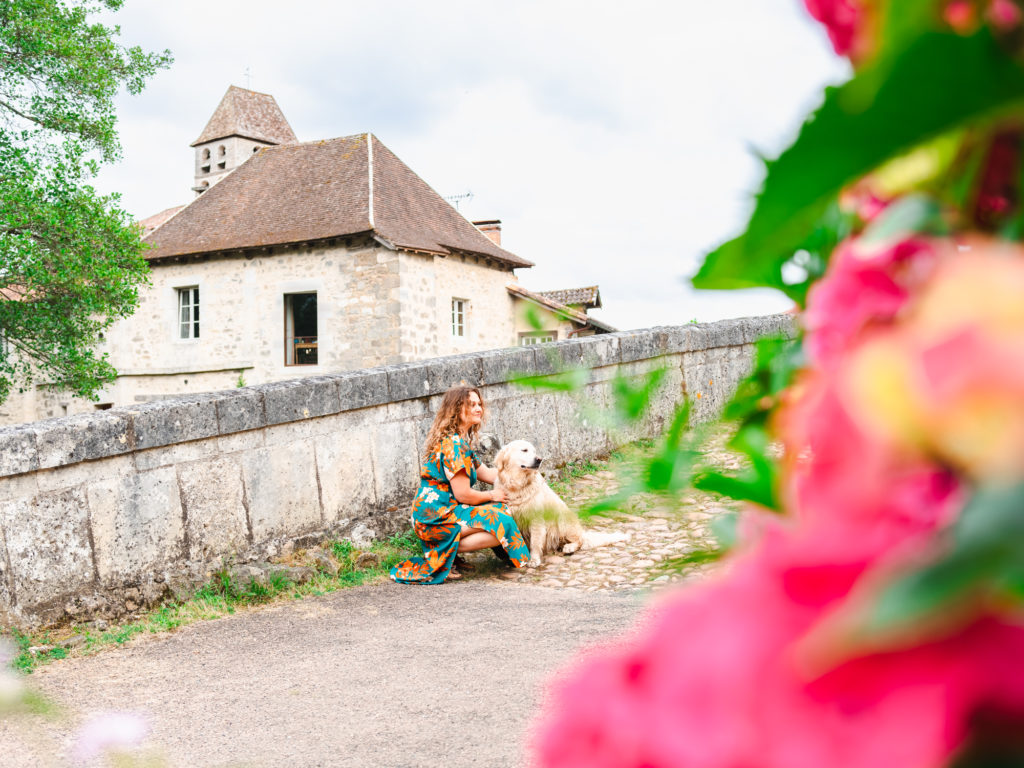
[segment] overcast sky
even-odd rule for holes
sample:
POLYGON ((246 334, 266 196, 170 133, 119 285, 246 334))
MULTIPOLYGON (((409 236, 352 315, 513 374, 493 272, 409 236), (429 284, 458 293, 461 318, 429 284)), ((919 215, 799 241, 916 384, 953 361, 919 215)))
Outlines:
POLYGON ((786 310, 789 302, 774 292, 696 292, 686 284, 704 252, 740 232, 762 174, 756 154, 775 155, 791 141, 804 114, 817 104, 823 86, 846 78, 846 66, 832 54, 823 31, 807 17, 799 0, 653 1, 436 2, 281 0, 130 0, 115 17, 125 42, 173 52, 175 64, 152 80, 142 95, 118 100, 124 161, 101 172, 97 188, 121 192, 124 207, 139 219, 192 198, 194 141, 230 84, 272 94, 302 142, 370 131, 442 195, 474 194, 459 207, 469 219, 501 218, 504 247, 537 264, 517 273, 523 285, 535 291, 598 284, 605 307, 594 315, 623 330, 786 310))

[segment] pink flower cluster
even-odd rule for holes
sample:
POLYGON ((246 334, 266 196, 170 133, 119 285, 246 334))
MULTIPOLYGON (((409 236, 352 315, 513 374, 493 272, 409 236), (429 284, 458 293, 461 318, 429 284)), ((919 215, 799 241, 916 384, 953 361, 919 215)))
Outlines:
POLYGON ((986 242, 953 244, 917 239, 881 243, 852 240, 839 247, 827 274, 808 297, 806 342, 814 364, 788 392, 774 426, 785 447, 783 496, 790 516, 779 518, 749 510, 743 543, 719 576, 660 605, 640 639, 605 649, 557 687, 536 754, 544 768, 818 768, 935 767, 949 765, 982 721, 1024 720, 1024 620, 986 610, 936 626, 905 628, 882 637, 862 631, 880 588, 933 552, 937 536, 955 520, 974 478, 1024 476, 1024 287, 1024 251, 986 242), (981 412, 1000 416, 984 422, 1004 450, 996 456, 972 430, 981 412))

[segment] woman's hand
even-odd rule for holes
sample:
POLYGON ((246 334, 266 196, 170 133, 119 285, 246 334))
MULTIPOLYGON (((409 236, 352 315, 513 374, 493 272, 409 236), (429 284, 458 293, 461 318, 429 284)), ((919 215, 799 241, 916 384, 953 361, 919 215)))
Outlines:
POLYGON ((504 490, 500 487, 496 487, 490 492, 492 497, 492 502, 505 502, 507 497, 504 490))

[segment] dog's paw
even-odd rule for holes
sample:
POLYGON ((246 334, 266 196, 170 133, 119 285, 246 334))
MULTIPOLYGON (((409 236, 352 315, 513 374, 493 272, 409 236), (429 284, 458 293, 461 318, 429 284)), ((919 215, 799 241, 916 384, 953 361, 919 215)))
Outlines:
POLYGON ((570 555, 578 551, 580 546, 580 542, 570 542, 563 547, 562 552, 566 555, 570 555))
POLYGON ((532 568, 536 568, 542 565, 542 561, 540 557, 535 557, 531 556, 530 560, 528 562, 528 567, 532 568))

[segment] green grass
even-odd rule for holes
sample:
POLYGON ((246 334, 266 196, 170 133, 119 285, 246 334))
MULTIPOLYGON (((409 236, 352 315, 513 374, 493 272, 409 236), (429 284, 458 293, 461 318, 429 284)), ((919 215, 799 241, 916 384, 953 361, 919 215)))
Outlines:
POLYGON ((354 564, 362 552, 349 541, 331 541, 322 548, 333 555, 339 566, 337 575, 320 570, 306 584, 294 584, 283 571, 272 572, 266 584, 251 581, 246 584, 235 583, 226 567, 220 571, 188 599, 167 601, 132 623, 114 626, 102 632, 82 626, 37 633, 23 633, 13 629, 10 636, 19 651, 11 663, 14 668, 26 674, 41 666, 74 654, 90 654, 105 648, 122 645, 139 634, 169 632, 193 622, 217 618, 277 600, 323 595, 337 590, 374 582, 385 578, 391 567, 410 556, 421 553, 414 533, 410 530, 380 542, 376 542, 366 551, 379 555, 379 565, 360 569, 354 564), (83 637, 84 641, 70 652, 59 644, 77 636, 83 637), (33 647, 45 647, 34 653, 29 650, 33 647))

